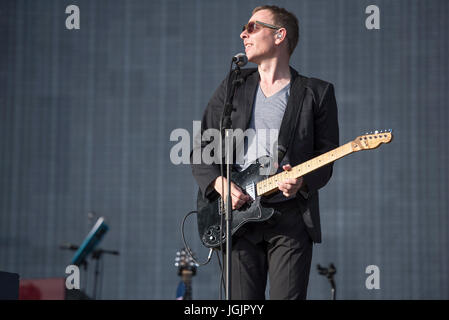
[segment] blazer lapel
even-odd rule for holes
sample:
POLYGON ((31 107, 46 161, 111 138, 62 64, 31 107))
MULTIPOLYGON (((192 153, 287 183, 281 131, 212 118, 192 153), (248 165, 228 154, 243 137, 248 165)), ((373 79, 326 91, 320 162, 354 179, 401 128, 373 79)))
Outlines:
POLYGON ((244 111, 242 119, 242 129, 245 130, 248 128, 253 108, 256 91, 258 87, 260 77, 258 71, 257 71, 248 76, 246 80, 243 100, 244 98, 244 111))
POLYGON ((279 132, 278 141, 278 159, 279 163, 281 162, 287 151, 287 150, 292 142, 296 127, 299 121, 299 117, 302 109, 305 91, 305 86, 306 78, 299 75, 297 71, 290 67, 291 75, 291 79, 290 94, 284 114, 282 120, 279 132))

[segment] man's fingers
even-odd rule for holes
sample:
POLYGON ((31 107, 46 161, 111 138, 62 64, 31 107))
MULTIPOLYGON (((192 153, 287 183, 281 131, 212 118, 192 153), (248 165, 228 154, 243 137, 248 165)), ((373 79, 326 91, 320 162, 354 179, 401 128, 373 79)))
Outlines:
POLYGON ((233 184, 231 184, 231 195, 234 196, 240 200, 245 201, 249 200, 250 199, 249 195, 243 193, 240 188, 233 184))
MULTIPOLYGON (((285 195, 283 196, 289 197, 296 193, 299 190, 300 186, 300 182, 298 179, 297 183, 278 183, 278 189, 285 195)), ((292 179, 295 180, 297 179, 292 179)), ((294 181, 289 181, 292 182, 294 181)))
POLYGON ((231 191, 232 205, 232 209, 234 210, 240 208, 244 204, 251 199, 249 195, 244 194, 239 187, 232 183, 231 184, 231 191))
POLYGON ((282 183, 286 185, 296 185, 299 181, 298 179, 291 178, 284 180, 282 183))
POLYGON ((234 209, 234 210, 239 208, 246 202, 244 201, 238 200, 234 198, 232 204, 232 209, 234 209))
MULTIPOLYGON (((231 197, 234 196, 238 198, 241 198, 241 195, 245 195, 243 193, 238 186, 231 182, 231 197)), ((225 186, 224 198, 226 196, 227 192, 227 186, 225 186)))
POLYGON ((234 197, 232 197, 232 209, 234 210, 239 208, 245 204, 246 202, 246 200, 239 200, 238 198, 234 197))
POLYGON ((233 198, 235 198, 239 200, 244 201, 248 200, 248 196, 241 192, 232 192, 231 194, 233 198))
POLYGON ((294 189, 296 186, 296 184, 294 183, 284 182, 280 182, 279 184, 278 182, 278 187, 281 191, 285 191, 294 189))
POLYGON ((288 191, 293 190, 295 186, 291 184, 287 184, 289 183, 285 184, 284 185, 284 190, 288 191))

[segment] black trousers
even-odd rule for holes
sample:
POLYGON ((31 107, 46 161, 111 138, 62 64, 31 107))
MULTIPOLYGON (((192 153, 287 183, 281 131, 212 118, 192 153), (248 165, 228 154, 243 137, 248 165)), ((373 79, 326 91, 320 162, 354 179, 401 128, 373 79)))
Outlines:
POLYGON ((289 300, 306 299, 312 256, 313 243, 307 232, 295 200, 290 200, 281 204, 269 205, 277 210, 275 216, 267 222, 260 222, 245 225, 239 235, 233 237, 232 250, 231 298, 238 300, 264 300, 268 274, 269 280, 269 298, 273 300, 289 300))

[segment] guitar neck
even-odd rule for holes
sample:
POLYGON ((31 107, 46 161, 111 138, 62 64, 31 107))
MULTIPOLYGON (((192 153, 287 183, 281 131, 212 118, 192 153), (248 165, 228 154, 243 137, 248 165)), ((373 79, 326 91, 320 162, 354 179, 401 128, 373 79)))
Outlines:
POLYGON ((333 162, 338 159, 342 158, 354 152, 353 146, 353 142, 349 142, 343 145, 323 154, 305 162, 294 167, 289 171, 285 171, 277 174, 259 182, 256 186, 257 190, 257 195, 261 196, 270 194, 278 190, 277 183, 286 180, 284 179, 292 178, 296 179, 324 166, 333 162))

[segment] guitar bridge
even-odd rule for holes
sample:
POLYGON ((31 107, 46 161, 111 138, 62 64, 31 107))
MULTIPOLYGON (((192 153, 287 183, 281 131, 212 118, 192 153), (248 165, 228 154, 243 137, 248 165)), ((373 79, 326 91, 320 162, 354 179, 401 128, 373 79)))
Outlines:
POLYGON ((246 193, 254 200, 256 197, 256 187, 255 183, 250 183, 252 184, 248 184, 245 188, 246 193))

